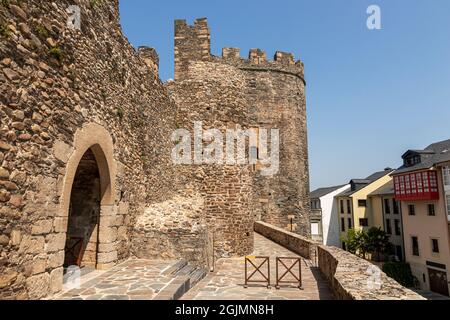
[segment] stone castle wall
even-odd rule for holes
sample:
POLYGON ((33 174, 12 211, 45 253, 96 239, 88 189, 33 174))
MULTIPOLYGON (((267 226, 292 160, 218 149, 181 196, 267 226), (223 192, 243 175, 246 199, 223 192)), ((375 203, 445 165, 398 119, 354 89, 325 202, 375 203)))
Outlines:
MULTIPOLYGON (((259 170, 252 173, 252 186, 251 207, 255 220, 262 220, 284 228, 291 228, 302 235, 309 236, 310 232, 309 199, 309 179, 307 133, 304 67, 301 61, 295 62, 293 54, 277 52, 273 61, 268 61, 264 50, 252 49, 249 54, 249 59, 242 59, 238 48, 223 48, 222 58, 211 55, 211 37, 206 18, 195 20, 193 27, 188 25, 185 20, 176 20, 175 26, 175 96, 184 83, 196 81, 202 83, 213 78, 222 81, 234 79, 231 73, 239 74, 240 79, 234 84, 240 86, 237 90, 245 110, 246 118, 241 120, 243 125, 251 128, 280 129, 280 171, 275 176, 263 176, 259 170)), ((183 120, 192 120, 189 114, 201 113, 201 117, 210 118, 209 110, 203 110, 197 105, 208 105, 211 95, 198 95, 204 88, 189 88, 189 94, 195 97, 196 102, 190 101, 182 107, 183 120)), ((222 121, 226 121, 226 115, 222 121)))
POLYGON ((209 31, 205 19, 199 19, 193 28, 180 21, 176 22, 176 81, 163 85, 158 76, 159 58, 154 49, 141 46, 137 52, 123 35, 119 23, 118 1, 60 0, 55 2, 31 0, 11 1, 0 4, 0 201, 0 299, 39 299, 59 292, 62 288, 66 241, 71 232, 79 237, 81 230, 70 225, 70 220, 82 225, 90 221, 90 236, 85 239, 86 252, 84 263, 106 269, 131 256, 154 258, 183 258, 208 266, 214 258, 245 255, 253 251, 253 224, 259 216, 286 229, 289 214, 294 214, 298 232, 308 235, 308 186, 303 64, 294 62, 292 55, 279 53, 275 62, 265 62, 262 51, 253 51, 250 60, 237 59, 236 50, 229 49, 223 59, 211 56, 209 31), (274 126, 282 130, 281 173, 271 179, 260 177, 249 165, 174 166, 171 157, 173 145, 172 134, 177 127, 192 130, 194 121, 202 121, 205 129, 244 129, 256 126, 274 126), (77 4, 81 10, 81 30, 69 29, 67 7, 77 4), (293 131, 292 137, 282 134, 293 131))
POLYGON ((63 267, 71 185, 79 161, 85 151, 94 144, 96 160, 99 164, 102 183, 102 195, 97 264, 99 268, 106 268, 129 257, 133 227, 138 216, 142 215, 146 205, 166 201, 176 189, 173 168, 170 159, 171 144, 170 136, 175 127, 175 107, 154 69, 148 67, 148 54, 141 59, 123 35, 119 24, 118 1, 59 0, 54 2, 48 1, 27 0, 0 4, 0 22, 2 29, 0 47, 0 299, 37 299, 59 291, 62 285, 63 267), (67 8, 75 3, 81 7, 81 30, 70 30, 66 24, 68 17, 67 8))

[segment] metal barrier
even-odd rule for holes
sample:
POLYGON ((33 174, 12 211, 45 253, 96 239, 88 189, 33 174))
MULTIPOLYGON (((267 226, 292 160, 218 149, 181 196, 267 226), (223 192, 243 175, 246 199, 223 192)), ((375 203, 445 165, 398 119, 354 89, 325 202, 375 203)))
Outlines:
POLYGON ((276 289, 280 289, 280 284, 289 284, 291 285, 295 283, 300 290, 303 290, 302 285, 302 265, 301 267, 302 259, 300 258, 278 257, 276 259, 276 289), (287 275, 292 275, 296 281, 287 281, 283 280, 287 275), (285 268, 286 271, 280 276, 280 265, 285 268), (293 270, 298 265, 298 273, 296 274, 293 270), (291 263, 289 266, 286 264, 291 263))
POLYGON ((270 272, 270 257, 253 256, 249 256, 245 258, 245 283, 244 288, 248 288, 249 283, 260 284, 266 284, 268 289, 272 288, 271 287, 270 272), (257 274, 261 275, 264 280, 253 280, 252 278, 257 274), (249 266, 253 266, 254 270, 249 276, 249 266), (256 262, 256 260, 262 260, 261 263, 256 262), (263 268, 267 265, 267 269, 263 268))

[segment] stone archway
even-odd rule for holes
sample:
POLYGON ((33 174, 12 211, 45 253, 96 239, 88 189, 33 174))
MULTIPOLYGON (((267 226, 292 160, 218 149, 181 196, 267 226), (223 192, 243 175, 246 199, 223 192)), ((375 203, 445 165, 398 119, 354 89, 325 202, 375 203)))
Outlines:
POLYGON ((71 266, 88 267, 96 268, 98 257, 100 212, 101 208, 100 201, 102 197, 101 193, 100 174, 98 164, 93 150, 90 148, 85 153, 79 163, 72 187, 68 219, 68 226, 66 236, 66 242, 64 252, 65 256, 64 265, 65 269, 71 266))
MULTIPOLYGON (((117 230, 114 226, 115 224, 117 208, 115 202, 115 186, 117 167, 113 154, 114 147, 112 138, 105 128, 96 124, 88 124, 76 132, 72 149, 67 152, 67 162, 65 174, 62 186, 59 215, 62 222, 62 228, 65 235, 64 253, 69 237, 77 234, 71 215, 75 212, 82 224, 80 227, 85 229, 87 236, 84 240, 86 252, 83 256, 83 265, 94 266, 98 269, 107 269, 115 265, 117 261, 117 250, 116 246, 117 230), (90 199, 78 200, 84 196, 90 197, 90 199), (82 191, 83 185, 91 189, 82 191), (95 180, 89 182, 89 178, 95 180)), ((65 264, 71 261, 65 256, 65 264)))

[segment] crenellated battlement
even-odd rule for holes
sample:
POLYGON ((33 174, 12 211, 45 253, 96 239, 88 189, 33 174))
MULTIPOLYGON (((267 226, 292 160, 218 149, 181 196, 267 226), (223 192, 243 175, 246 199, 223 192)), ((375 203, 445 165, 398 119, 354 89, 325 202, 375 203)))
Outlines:
POLYGON ((222 51, 222 58, 224 59, 235 60, 239 60, 240 58, 240 49, 238 48, 223 48, 222 51))
POLYGON ((223 48, 221 57, 211 55, 211 38, 207 20, 206 18, 195 19, 193 25, 189 25, 186 20, 175 20, 175 81, 179 80, 183 80, 188 77, 189 63, 195 61, 205 61, 224 62, 242 69, 250 69, 264 71, 271 71, 287 73, 295 75, 304 78, 304 67, 301 61, 296 62, 293 54, 281 51, 277 51, 274 56, 273 60, 268 60, 265 50, 255 48, 250 50, 247 58, 245 59, 240 56, 240 49, 231 47, 223 48))
POLYGON ((295 65, 294 56, 292 53, 288 53, 279 51, 275 52, 274 61, 278 62, 282 64, 289 65, 295 65))
POLYGON ((259 65, 259 64, 263 64, 267 62, 267 56, 265 51, 260 49, 250 49, 249 54, 249 60, 251 63, 259 65))
POLYGON ((186 20, 175 20, 175 80, 182 80, 187 75, 188 67, 190 61, 208 61, 211 56, 210 31, 208 27, 207 20, 206 18, 199 18, 201 19, 196 19, 193 26, 189 25, 186 20))
POLYGON ((274 56, 273 60, 268 60, 266 52, 261 49, 250 49, 247 59, 240 57, 240 48, 233 48, 227 47, 222 49, 222 57, 213 57, 214 60, 218 62, 222 61, 228 64, 231 64, 242 69, 250 69, 264 71, 273 71, 294 74, 304 79, 304 65, 301 60, 295 61, 295 57, 294 54, 280 51, 277 51, 274 56))

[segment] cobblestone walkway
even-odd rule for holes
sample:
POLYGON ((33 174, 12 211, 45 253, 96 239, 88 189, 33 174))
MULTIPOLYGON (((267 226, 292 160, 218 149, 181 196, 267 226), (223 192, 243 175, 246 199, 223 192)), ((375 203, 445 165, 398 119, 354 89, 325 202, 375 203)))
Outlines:
POLYGON ((303 261, 302 266, 303 290, 291 287, 283 287, 279 290, 274 289, 275 275, 275 257, 298 257, 298 255, 255 233, 255 251, 253 254, 257 256, 271 256, 271 270, 272 288, 268 289, 262 286, 250 286, 246 290, 243 286, 244 280, 244 258, 223 259, 219 260, 216 266, 216 272, 209 275, 182 298, 184 300, 332 300, 333 296, 326 281, 322 276, 319 270, 313 267, 311 261, 303 261))
POLYGON ((80 289, 73 289, 65 292, 54 298, 57 300, 152 300, 159 292, 163 288, 174 278, 162 275, 163 271, 172 265, 175 261, 128 260, 110 270, 103 272, 96 271, 88 280, 82 283, 80 289))

